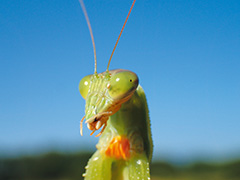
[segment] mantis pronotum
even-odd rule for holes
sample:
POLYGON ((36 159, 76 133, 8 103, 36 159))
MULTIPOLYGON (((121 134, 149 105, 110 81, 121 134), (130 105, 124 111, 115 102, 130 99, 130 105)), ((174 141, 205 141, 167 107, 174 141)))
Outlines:
POLYGON ((102 73, 97 74, 97 66, 95 45, 91 27, 86 10, 84 5, 83 0, 79 0, 80 2, 87 22, 91 37, 94 51, 95 67, 94 74, 86 76, 80 81, 79 88, 81 94, 86 101, 85 114, 80 123, 80 132, 82 136, 82 124, 84 119, 86 119, 87 127, 92 131, 91 136, 97 129, 101 131, 95 136, 100 136, 97 146, 97 150, 91 158, 90 158, 86 167, 86 173, 83 174, 86 180, 94 180, 98 179, 109 180, 134 180, 138 179, 145 180, 149 180, 150 178, 149 164, 151 160, 153 147, 151 135, 150 123, 147 104, 145 94, 142 88, 138 83, 138 78, 136 74, 127 70, 118 69, 109 71, 109 67, 111 59, 120 37, 133 7, 136 0, 134 0, 111 55, 106 71, 102 73))

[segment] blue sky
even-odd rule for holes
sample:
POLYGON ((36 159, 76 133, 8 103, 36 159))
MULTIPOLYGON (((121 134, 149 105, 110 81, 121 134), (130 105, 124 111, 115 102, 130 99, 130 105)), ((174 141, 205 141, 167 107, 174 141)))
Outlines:
MULTIPOLYGON (((146 93, 150 111, 154 144, 154 157, 170 158, 175 159, 198 157, 212 157, 221 158, 239 155, 240 145, 240 1, 236 0, 210 1, 171 1, 161 0, 143 1, 137 0, 133 10, 111 62, 110 69, 120 68, 131 70, 138 74, 140 82, 146 93)), ((0 7, 0 141, 0 151, 6 154, 40 152, 45 149, 94 149, 98 139, 90 136, 90 131, 84 126, 84 137, 79 136, 79 122, 84 114, 84 101, 78 91, 78 84, 81 78, 93 72, 94 66, 91 40, 83 14, 78 0, 59 0, 45 1, 10 0, 1 2, 0 7)), ((101 1, 87 0, 85 4, 89 15, 95 39, 98 62, 98 72, 104 72, 112 50, 131 4, 131 0, 121 0, 101 1)))

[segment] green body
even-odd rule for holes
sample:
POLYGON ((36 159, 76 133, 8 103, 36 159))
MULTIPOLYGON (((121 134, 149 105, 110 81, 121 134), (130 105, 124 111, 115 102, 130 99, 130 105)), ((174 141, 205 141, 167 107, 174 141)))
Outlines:
POLYGON ((146 100, 145 94, 140 84, 137 89, 133 95, 130 100, 122 104, 120 110, 110 117, 108 121, 108 124, 102 135, 100 137, 99 142, 96 147, 99 149, 103 148, 108 145, 113 137, 121 135, 125 135, 130 140, 132 148, 136 150, 136 152, 141 153, 145 152, 147 157, 150 161, 152 157, 152 144, 150 124, 148 108, 146 100))
MULTIPOLYGON (((135 180, 139 179, 144 180, 149 180, 150 178, 149 164, 151 160, 153 147, 152 141, 148 108, 144 91, 140 85, 138 85, 138 78, 137 81, 137 85, 132 94, 129 100, 121 104, 121 108, 115 113, 108 118, 106 127, 99 139, 97 146, 97 150, 90 159, 86 168, 86 172, 83 176, 88 180, 135 180), (128 160, 120 159, 115 159, 106 155, 105 152, 113 138, 117 136, 126 136, 130 143, 130 148, 131 156, 128 160)), ((110 80, 115 76, 112 76, 122 71, 123 70, 117 70, 110 72, 111 76, 103 74, 104 76, 99 78, 99 76, 91 77, 87 98, 86 96, 86 110, 85 108, 86 119, 88 119, 95 115, 93 109, 99 113, 107 109, 103 107, 108 107, 114 104, 108 94, 113 94, 105 88, 110 81, 113 84, 115 83, 110 80), (103 105, 99 102, 107 103, 103 105)), ((118 93, 116 89, 120 88, 115 88, 114 92, 118 93)), ((122 88, 125 85, 121 84, 122 88)))

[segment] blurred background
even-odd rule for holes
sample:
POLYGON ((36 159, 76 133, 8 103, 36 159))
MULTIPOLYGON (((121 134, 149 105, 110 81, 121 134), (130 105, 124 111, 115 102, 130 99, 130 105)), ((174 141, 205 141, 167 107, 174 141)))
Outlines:
MULTIPOLYGON (((240 179, 240 43, 240 1, 236 0, 209 1, 163 0, 142 1, 137 0, 111 62, 110 69, 122 68, 130 70, 138 74, 141 84, 145 91, 149 105, 154 145, 153 163, 151 169, 153 179, 214 179, 218 180, 227 179, 240 179)), ((78 82, 85 76, 93 73, 94 69, 93 51, 89 32, 78 0, 53 0, 49 1, 39 0, 30 1, 24 0, 2 0, 0 6, 0 179, 80 179, 88 159, 94 151, 98 138, 89 136, 90 131, 84 126, 82 138, 79 133, 79 123, 84 114, 84 101, 78 90, 78 82)), ((133 0, 122 0, 100 1, 89 0, 84 2, 91 22, 96 45, 98 64, 98 72, 105 71, 112 50, 133 0)))

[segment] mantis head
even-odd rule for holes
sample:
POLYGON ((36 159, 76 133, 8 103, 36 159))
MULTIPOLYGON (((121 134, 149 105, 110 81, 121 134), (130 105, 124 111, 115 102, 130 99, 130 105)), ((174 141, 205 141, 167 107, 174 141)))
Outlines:
POLYGON ((92 131, 91 135, 97 130, 103 126, 102 130, 97 136, 101 135, 107 125, 107 121, 111 115, 115 114, 121 107, 121 104, 129 100, 135 91, 138 85, 138 78, 136 74, 130 71, 120 69, 116 70, 109 71, 109 67, 112 57, 122 33, 136 0, 134 0, 128 14, 112 52, 108 63, 106 72, 97 74, 97 66, 96 51, 94 39, 91 26, 83 0, 79 0, 88 26, 92 42, 94 54, 94 60, 95 64, 94 69, 94 74, 86 76, 81 80, 79 86, 79 90, 83 98, 86 99, 85 114, 80 123, 80 132, 82 136, 82 123, 84 119, 86 119, 87 127, 92 131))
MULTIPOLYGON (((99 130, 103 126, 102 130, 97 136, 101 135, 107 125, 107 121, 111 115, 115 114, 121 107, 122 103, 123 103, 129 100, 135 91, 138 85, 138 78, 136 74, 130 71, 126 70, 118 69, 119 70, 114 70, 107 72, 85 76, 80 82, 79 86, 79 90, 83 98, 86 99, 85 114, 86 123, 88 128, 92 131, 91 135, 97 130, 99 130)), ((81 122, 81 135, 82 133, 82 124, 83 118, 81 122)))

